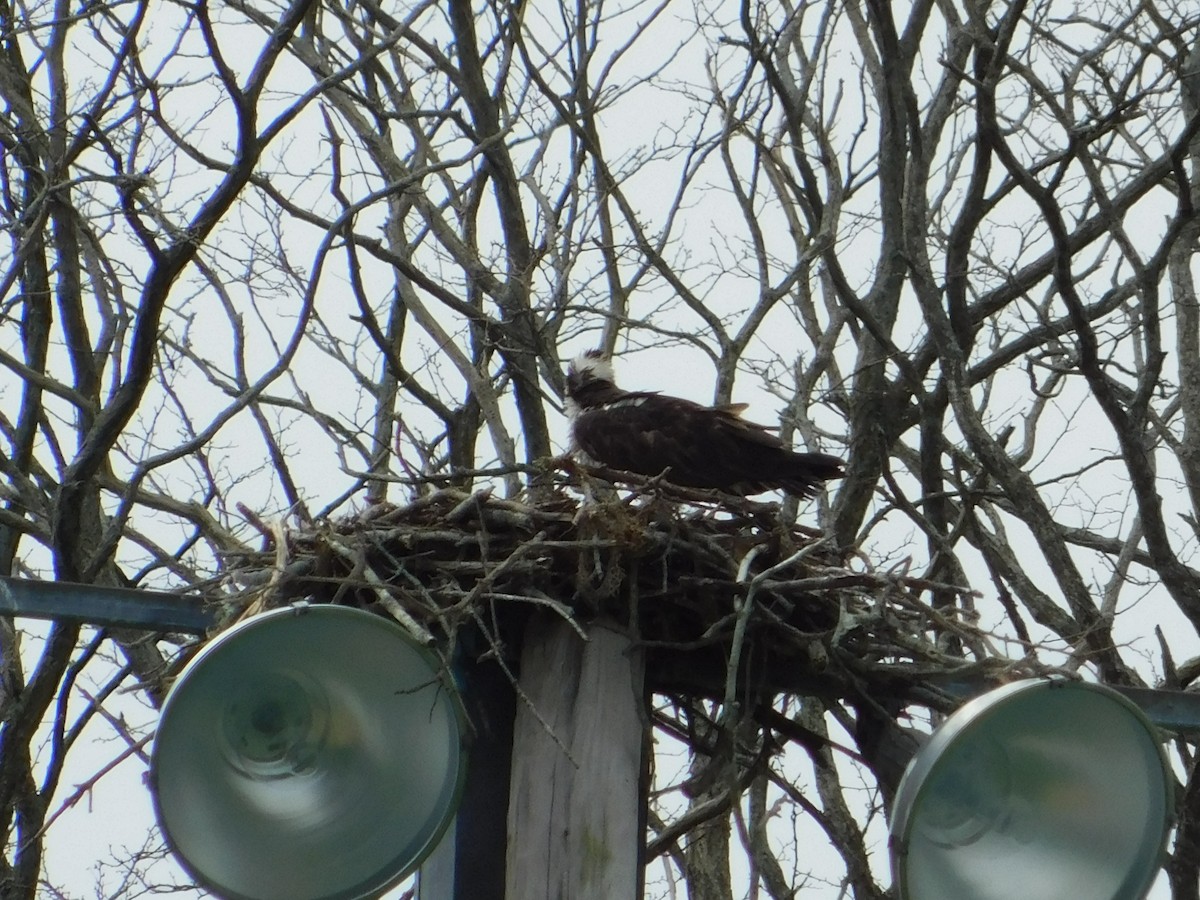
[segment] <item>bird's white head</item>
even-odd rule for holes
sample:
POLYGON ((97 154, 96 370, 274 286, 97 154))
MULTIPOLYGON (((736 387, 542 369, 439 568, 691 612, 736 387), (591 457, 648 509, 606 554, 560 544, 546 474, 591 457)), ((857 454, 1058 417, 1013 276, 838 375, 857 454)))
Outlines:
POLYGON ((590 350, 574 358, 568 366, 566 382, 566 394, 568 413, 573 419, 581 408, 592 406, 610 399, 614 394, 619 393, 615 385, 613 370, 610 362, 600 350, 590 350))
POLYGON ((610 360, 604 356, 601 350, 590 350, 577 356, 570 362, 567 372, 567 395, 577 395, 584 387, 596 382, 604 383, 615 386, 615 378, 610 360))

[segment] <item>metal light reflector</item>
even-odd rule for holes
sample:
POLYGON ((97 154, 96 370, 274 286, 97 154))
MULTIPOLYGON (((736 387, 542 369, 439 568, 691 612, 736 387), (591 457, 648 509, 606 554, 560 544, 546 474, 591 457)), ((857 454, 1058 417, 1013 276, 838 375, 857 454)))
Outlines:
POLYGON ((458 694, 439 661, 396 624, 365 611, 325 604, 267 612, 231 627, 202 649, 177 679, 164 704, 152 755, 153 792, 159 821, 171 846, 197 880, 222 897, 252 900, 327 900, 374 895, 414 870, 437 843, 457 805, 465 769, 462 708, 458 694))
POLYGON ((1172 779, 1154 727, 1134 704, 1110 689, 1080 682, 1033 680, 1006 685, 967 703, 946 721, 910 762, 898 789, 892 816, 893 871, 902 900, 1061 900, 1070 896, 1092 900, 1133 900, 1144 896, 1155 876, 1169 827, 1172 779))

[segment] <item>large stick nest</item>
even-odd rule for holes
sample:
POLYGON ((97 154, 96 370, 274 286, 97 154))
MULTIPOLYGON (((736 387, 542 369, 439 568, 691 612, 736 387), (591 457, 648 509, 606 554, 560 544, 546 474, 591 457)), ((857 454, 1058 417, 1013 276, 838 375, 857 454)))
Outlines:
POLYGON ((915 701, 946 708, 937 685, 997 678, 1001 670, 1025 667, 993 652, 988 636, 972 623, 973 596, 962 586, 936 584, 907 575, 904 565, 878 572, 861 556, 836 549, 811 528, 781 525, 778 505, 679 490, 651 483, 620 493, 585 476, 557 476, 537 502, 501 499, 488 490, 436 489, 406 506, 378 505, 345 519, 277 529, 262 553, 227 561, 234 580, 249 587, 235 617, 303 599, 368 608, 394 618, 420 640, 447 648, 470 626, 485 636, 486 653, 513 660, 522 624, 532 611, 561 616, 586 636, 589 623, 601 617, 628 629, 646 650, 648 687, 659 692, 758 702, 780 693, 915 701))

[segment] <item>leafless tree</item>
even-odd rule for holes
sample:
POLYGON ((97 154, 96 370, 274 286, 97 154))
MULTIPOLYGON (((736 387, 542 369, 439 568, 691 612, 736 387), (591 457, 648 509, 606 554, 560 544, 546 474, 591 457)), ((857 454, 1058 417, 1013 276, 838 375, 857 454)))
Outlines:
MULTIPOLYGON (((222 593, 230 565, 287 532, 413 500, 438 486, 495 488, 536 506, 556 491, 549 459, 567 449, 560 400, 564 359, 589 346, 616 353, 625 379, 715 402, 748 400, 792 442, 846 457, 847 476, 811 507, 784 502, 781 521, 816 526, 867 585, 902 575, 952 632, 928 629, 944 672, 1065 671, 1116 684, 1188 688, 1199 673, 1200 573, 1194 563, 1200 512, 1200 309, 1194 283, 1200 192, 1200 19, 1188 3, 716 2, 541 3, 195 2, 4 3, 0 1, 0 197, 7 240, 0 286, 0 568, 17 575, 222 593)), ((903 708, 797 690, 730 727, 720 698, 660 694, 651 706, 660 741, 690 747, 678 784, 657 784, 648 822, 648 896, 686 882, 691 898, 887 895, 883 810, 896 778, 878 750, 903 708)), ((61 782, 65 760, 99 730, 125 727, 107 716, 109 698, 133 686, 157 705, 182 638, 54 626, 37 642, 0 618, 0 894, 27 898, 79 874, 44 870, 42 854, 71 786, 61 782), (104 687, 80 694, 83 673, 104 687)), ((1172 744, 1185 780, 1166 875, 1173 898, 1200 898, 1200 785, 1193 742, 1172 744)), ((833 628, 815 639, 836 663, 854 654, 833 628)), ((115 895, 136 896, 146 882, 131 863, 115 895)), ((896 657, 858 660, 866 674, 914 662, 896 657)), ((134 758, 147 732, 121 732, 134 758)))

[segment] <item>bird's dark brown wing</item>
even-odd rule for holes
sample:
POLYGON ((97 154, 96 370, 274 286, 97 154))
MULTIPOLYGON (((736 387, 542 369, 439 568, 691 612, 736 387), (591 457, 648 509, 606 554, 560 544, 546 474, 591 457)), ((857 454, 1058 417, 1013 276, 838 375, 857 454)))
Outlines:
POLYGON ((652 394, 629 394, 619 403, 594 410, 584 410, 574 422, 574 437, 578 446, 588 457, 604 465, 649 476, 659 475, 669 467, 673 470, 670 480, 683 484, 679 479, 694 468, 699 451, 688 444, 687 435, 700 439, 694 428, 689 426, 696 405, 684 400, 652 394))
POLYGON ((728 406, 718 407, 710 411, 721 419, 721 427, 730 428, 744 439, 771 447, 782 448, 786 446, 774 431, 767 427, 741 418, 740 414, 746 408, 747 404, 736 404, 728 406))

